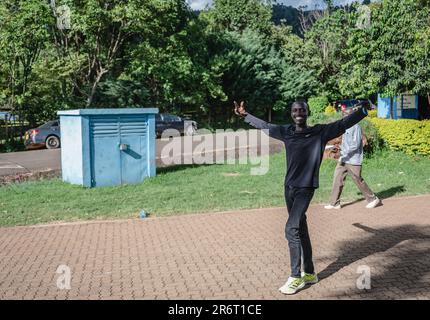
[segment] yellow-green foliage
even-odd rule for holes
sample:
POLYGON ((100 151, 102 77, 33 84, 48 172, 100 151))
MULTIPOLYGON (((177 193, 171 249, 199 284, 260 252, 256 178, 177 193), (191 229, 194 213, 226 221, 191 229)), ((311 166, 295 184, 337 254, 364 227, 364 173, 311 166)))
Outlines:
POLYGON ((336 113, 336 108, 331 104, 329 104, 329 105, 325 107, 325 114, 330 115, 336 113))
POLYGON ((368 113, 368 117, 371 118, 376 118, 377 116, 377 110, 370 110, 368 113))
POLYGON ((386 142, 390 149, 403 151, 407 154, 412 155, 418 154, 425 155, 430 155, 430 120, 421 121, 404 119, 395 120, 389 119, 371 118, 370 120, 376 127, 381 138, 386 142))

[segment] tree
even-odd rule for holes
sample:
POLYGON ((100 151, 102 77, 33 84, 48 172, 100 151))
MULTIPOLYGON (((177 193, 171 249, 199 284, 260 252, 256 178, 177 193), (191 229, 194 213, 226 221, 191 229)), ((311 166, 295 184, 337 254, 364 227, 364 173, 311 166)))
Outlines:
POLYGON ((427 97, 429 103, 430 105, 430 17, 430 2, 428 5, 417 11, 417 29, 413 46, 406 49, 406 69, 409 70, 408 75, 411 75, 410 83, 411 83, 410 91, 427 97))
POLYGON ((300 25, 299 10, 295 8, 290 6, 286 6, 282 4, 274 4, 273 7, 272 20, 275 25, 280 25, 284 24, 290 26, 291 26, 293 33, 298 35, 302 35, 301 33, 302 31, 300 25))
POLYGON ((341 82, 342 91, 346 93, 364 96, 380 93, 384 96, 394 96, 408 91, 423 92, 428 85, 427 79, 428 75, 428 51, 426 51, 425 39, 428 39, 425 26, 428 18, 428 13, 418 7, 416 2, 411 0, 396 1, 392 0, 385 0, 380 4, 371 5, 372 11, 371 27, 367 29, 354 29, 348 40, 346 52, 350 59, 343 67, 343 76, 341 82))
POLYGON ((219 43, 223 39, 206 30, 204 21, 186 11, 177 13, 184 19, 184 23, 178 25, 174 31, 164 33, 160 30, 152 37, 142 38, 138 35, 129 47, 126 54, 131 59, 121 77, 131 80, 136 83, 140 83, 148 89, 149 95, 149 103, 168 111, 178 111, 193 107, 207 112, 208 99, 225 99, 220 80, 224 63, 217 54, 217 50, 224 45, 219 43))
POLYGON ((250 29, 246 29, 241 36, 239 33, 232 33, 239 45, 237 49, 228 53, 233 64, 226 77, 231 88, 229 91, 232 98, 237 99, 241 97, 245 97, 250 107, 254 109, 257 113, 262 111, 270 119, 271 111, 274 105, 281 97, 279 89, 279 85, 282 77, 282 60, 279 53, 272 47, 266 46, 261 35, 250 29))
POLYGON ((15 113, 19 114, 21 121, 25 115, 30 113, 31 107, 28 103, 30 82, 34 67, 41 54, 49 38, 49 34, 47 30, 47 25, 53 21, 47 3, 36 0, 5 0, 0 3, 0 62, 0 74, 3 80, 0 80, 0 104, 5 105, 15 113))
POLYGON ((305 43, 302 50, 303 52, 300 62, 304 69, 310 71, 312 69, 320 85, 320 93, 325 95, 332 99, 337 99, 342 96, 340 92, 339 83, 341 79, 340 75, 340 71, 343 65, 349 58, 344 51, 346 47, 345 41, 351 29, 351 22, 349 18, 348 13, 341 9, 335 9, 331 14, 327 14, 315 22, 312 27, 305 35, 305 43))
POLYGON ((59 30, 53 27, 53 40, 61 61, 68 67, 73 85, 74 95, 81 96, 86 99, 85 106, 90 108, 96 95, 99 85, 110 72, 117 71, 123 53, 128 41, 135 40, 136 37, 147 38, 153 38, 158 36, 158 32, 167 34, 174 33, 177 26, 184 23, 183 16, 177 13, 188 11, 185 2, 180 0, 170 0, 166 1, 156 0, 132 0, 128 1, 112 0, 105 2, 94 0, 77 1, 69 0, 63 2, 70 7, 72 14, 72 25, 70 30, 59 30))
POLYGON ((264 115, 270 122, 272 119, 272 110, 279 111, 286 111, 290 103, 298 97, 306 96, 314 91, 315 87, 315 83, 309 72, 304 72, 295 66, 288 64, 285 58, 280 51, 276 50, 276 47, 267 45, 264 37, 249 29, 244 31, 242 35, 237 33, 233 33, 239 46, 229 53, 230 60, 233 61, 231 69, 225 75, 225 87, 231 100, 236 99, 245 98, 251 111, 259 115, 264 115))
POLYGON ((213 7, 209 12, 210 19, 212 20, 212 27, 218 30, 223 30, 239 32, 240 33, 249 28, 264 34, 269 33, 271 24, 272 10, 271 1, 255 0, 237 0, 233 1, 229 0, 214 0, 213 7))
MULTIPOLYGON (((4 101, 14 101, 25 95, 28 111, 27 118, 34 123, 54 117, 57 109, 93 107, 157 106, 164 110, 179 111, 189 106, 207 110, 211 100, 222 101, 226 99, 220 82, 226 63, 222 54, 226 39, 223 33, 208 32, 205 21, 192 13, 184 0, 134 0, 126 1, 70 0, 56 1, 57 6, 68 5, 71 13, 71 24, 66 28, 58 28, 56 21, 58 7, 50 6, 51 2, 9 0, 1 5, 2 40, 0 74, 0 98, 4 101), (46 21, 41 24, 45 37, 40 43, 33 41, 23 28, 17 28, 13 23, 33 27, 29 22, 21 17, 12 20, 12 13, 23 14, 23 10, 15 6, 22 3, 28 6, 37 4, 43 7, 46 21), (30 48, 25 52, 32 55, 30 72, 26 77, 26 95, 21 94, 22 82, 10 81, 12 75, 16 78, 17 71, 8 67, 8 63, 17 65, 24 60, 8 56, 17 46, 30 48)), ((27 16, 44 21, 36 16, 37 10, 33 9, 27 16)))

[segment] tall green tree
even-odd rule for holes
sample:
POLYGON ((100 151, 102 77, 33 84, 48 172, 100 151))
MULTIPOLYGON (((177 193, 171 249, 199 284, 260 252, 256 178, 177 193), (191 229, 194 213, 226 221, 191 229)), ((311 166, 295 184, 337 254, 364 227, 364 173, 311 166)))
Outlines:
POLYGON ((335 9, 329 14, 327 13, 313 24, 311 28, 305 35, 305 42, 302 50, 303 54, 299 62, 305 69, 314 73, 320 85, 319 89, 320 93, 332 99, 337 99, 342 97, 339 86, 341 78, 340 70, 349 58, 347 54, 345 54, 346 42, 352 27, 352 23, 347 12, 341 9, 335 9))
POLYGON ((33 70, 35 64, 39 58, 49 38, 47 27, 53 20, 50 14, 48 4, 37 0, 5 0, 0 3, 0 75, 2 75, 2 79, 0 79, 0 104, 5 105, 14 112, 21 114, 29 112, 27 102, 29 95, 29 90, 30 80, 33 70))
POLYGON ((226 99, 220 84, 223 65, 223 61, 217 56, 217 47, 220 47, 220 38, 205 29, 205 23, 189 12, 180 13, 185 21, 172 30, 168 30, 164 33, 159 31, 151 38, 137 36, 127 50, 126 55, 129 59, 129 63, 121 77, 126 78, 138 83, 142 83, 149 91, 150 103, 165 110, 173 111, 191 107, 206 111, 208 100, 213 99, 226 99))
POLYGON ((361 29, 355 28, 348 39, 347 55, 351 58, 343 66, 343 76, 341 82, 341 86, 344 93, 366 96, 377 93, 387 96, 394 96, 409 91, 416 93, 425 91, 428 86, 426 79, 428 75, 428 52, 426 48, 428 14, 415 1, 409 0, 396 1, 392 0, 385 0, 381 3, 371 4, 372 11, 370 28, 361 29))
POLYGON ((213 0, 213 8, 210 10, 209 15, 212 21, 212 26, 217 30, 224 30, 233 31, 241 33, 247 29, 251 29, 266 34, 270 33, 272 12, 272 8, 271 1, 257 0, 237 0, 233 1, 229 0, 213 0))
POLYGON ((415 34, 415 40, 413 46, 406 49, 406 69, 411 77, 410 81, 411 85, 409 90, 420 95, 427 96, 430 105, 430 2, 418 11, 417 16, 417 30, 415 34))
POLYGON ((300 97, 304 97, 314 92, 315 88, 315 82, 309 72, 305 72, 297 67, 288 63, 281 51, 277 50, 275 46, 271 46, 267 45, 265 38, 253 30, 248 29, 241 34, 236 33, 232 34, 236 37, 239 47, 229 53, 230 58, 233 63, 231 68, 225 76, 226 84, 229 95, 232 99, 238 99, 243 98, 247 100, 250 110, 256 114, 264 116, 270 121, 272 120, 272 111, 286 111, 290 103, 295 99, 300 97))
POLYGON ((60 30, 53 28, 53 40, 61 61, 69 72, 73 85, 74 95, 86 98, 85 107, 92 106, 100 84, 112 76, 116 77, 123 66, 124 48, 137 39, 153 39, 163 35, 168 36, 176 32, 176 29, 185 23, 185 19, 182 13, 187 12, 187 7, 184 1, 178 0, 132 0, 128 1, 116 0, 105 1, 93 0, 78 1, 74 0, 65 0, 60 3, 69 6, 72 14, 71 29, 67 30, 60 30))

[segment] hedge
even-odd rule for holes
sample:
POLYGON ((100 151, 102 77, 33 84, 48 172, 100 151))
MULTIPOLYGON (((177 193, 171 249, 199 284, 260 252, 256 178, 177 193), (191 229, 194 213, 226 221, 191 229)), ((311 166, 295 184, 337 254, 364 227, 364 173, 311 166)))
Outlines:
POLYGON ((369 118, 368 120, 376 127, 380 136, 390 149, 402 151, 409 155, 430 155, 430 120, 423 120, 423 121, 403 119, 396 120, 375 118, 369 118))
POLYGON ((377 111, 376 109, 374 110, 370 110, 368 113, 368 117, 371 118, 376 118, 377 116, 377 111))

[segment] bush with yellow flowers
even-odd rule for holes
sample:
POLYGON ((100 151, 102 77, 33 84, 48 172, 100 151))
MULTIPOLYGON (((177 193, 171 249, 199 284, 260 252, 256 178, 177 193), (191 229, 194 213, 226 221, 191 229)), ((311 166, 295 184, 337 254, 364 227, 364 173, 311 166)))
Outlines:
POLYGON ((336 108, 331 104, 330 104, 326 106, 324 111, 326 115, 331 115, 336 113, 336 108))
POLYGON ((375 109, 376 110, 372 110, 368 111, 368 117, 371 118, 376 118, 377 116, 377 110, 375 109))
POLYGON ((369 120, 377 129, 378 133, 391 150, 399 150, 411 155, 430 155, 430 120, 424 120, 422 121, 406 119, 400 119, 396 120, 390 119, 370 118, 369 120))

